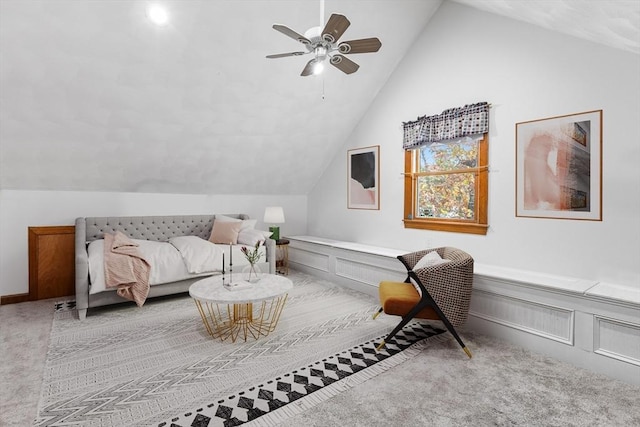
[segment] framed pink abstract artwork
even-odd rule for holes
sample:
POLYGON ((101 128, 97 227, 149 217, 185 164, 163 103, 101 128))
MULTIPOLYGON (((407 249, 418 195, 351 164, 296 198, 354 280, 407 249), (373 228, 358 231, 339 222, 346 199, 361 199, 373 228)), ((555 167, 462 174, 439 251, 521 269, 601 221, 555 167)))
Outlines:
POLYGON ((592 111, 524 122, 516 123, 516 217, 528 217, 586 220, 602 221, 602 110, 592 111))

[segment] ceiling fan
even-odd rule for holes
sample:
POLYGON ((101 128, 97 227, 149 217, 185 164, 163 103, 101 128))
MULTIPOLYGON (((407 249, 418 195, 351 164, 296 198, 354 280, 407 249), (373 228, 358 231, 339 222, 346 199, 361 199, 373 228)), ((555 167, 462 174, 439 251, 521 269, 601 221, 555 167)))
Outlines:
POLYGON ((350 25, 350 21, 344 16, 340 14, 332 14, 324 27, 312 27, 302 35, 286 26, 278 24, 272 25, 274 29, 305 45, 306 51, 300 51, 269 55, 265 58, 279 58, 310 54, 314 56, 306 65, 302 71, 301 76, 307 76, 320 73, 324 67, 324 63, 328 59, 329 63, 347 74, 351 74, 359 70, 359 65, 343 55, 376 52, 380 49, 381 43, 378 37, 338 42, 340 38, 350 25))

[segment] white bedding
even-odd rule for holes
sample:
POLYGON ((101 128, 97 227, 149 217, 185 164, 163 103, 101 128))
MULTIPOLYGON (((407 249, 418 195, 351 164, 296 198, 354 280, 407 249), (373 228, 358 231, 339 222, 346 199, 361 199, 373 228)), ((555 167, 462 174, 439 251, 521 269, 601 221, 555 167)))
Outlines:
POLYGON ((169 238, 169 243, 179 251, 189 272, 194 274, 214 271, 222 265, 222 255, 223 251, 217 246, 209 241, 203 239, 196 236, 182 236, 169 238))
MULTIPOLYGON (((222 254, 224 253, 226 268, 228 272, 230 259, 229 252, 229 245, 215 245, 205 240, 196 237, 194 239, 173 238, 175 246, 171 243, 132 239, 138 246, 139 251, 151 266, 149 281, 151 286, 202 276, 206 276, 222 270, 222 254)), ((104 275, 104 239, 91 241, 88 247, 90 287, 89 294, 95 294, 106 290, 104 275)), ((242 244, 232 246, 234 271, 240 271, 240 267, 249 264, 241 250, 242 244)), ((263 254, 260 260, 262 262, 266 261, 265 247, 261 245, 260 249, 263 254)))

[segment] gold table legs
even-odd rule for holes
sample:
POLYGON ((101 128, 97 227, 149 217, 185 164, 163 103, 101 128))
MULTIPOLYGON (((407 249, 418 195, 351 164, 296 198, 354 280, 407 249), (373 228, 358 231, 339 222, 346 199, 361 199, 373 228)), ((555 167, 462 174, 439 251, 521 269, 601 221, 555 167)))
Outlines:
POLYGON ((206 330, 213 338, 219 338, 223 341, 230 337, 232 342, 241 337, 245 342, 250 335, 255 339, 267 335, 274 330, 278 322, 287 298, 287 294, 279 297, 257 303, 223 304, 204 302, 194 299, 206 330))

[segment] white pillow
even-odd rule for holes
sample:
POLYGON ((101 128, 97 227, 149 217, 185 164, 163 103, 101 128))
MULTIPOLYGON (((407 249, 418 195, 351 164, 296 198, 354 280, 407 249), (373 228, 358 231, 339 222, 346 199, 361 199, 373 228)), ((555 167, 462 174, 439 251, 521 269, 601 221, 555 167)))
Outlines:
POLYGON ((230 216, 220 215, 216 214, 214 219, 217 221, 226 222, 241 222, 242 220, 238 218, 228 217, 230 216))
MULTIPOLYGON (((413 271, 423 268, 431 267, 437 265, 445 263, 450 262, 450 261, 441 258, 437 251, 432 251, 427 254, 420 259, 416 264, 413 269, 413 271)), ((422 298, 422 291, 412 277, 410 280, 420 296, 422 298)))
POLYGON ((258 221, 255 219, 251 219, 243 220, 223 215, 215 215, 215 221, 226 222, 240 222, 241 226, 240 231, 247 229, 253 229, 258 221))
POLYGON ((221 249, 211 242, 196 236, 180 236, 171 238, 168 241, 180 252, 189 272, 195 274, 206 272, 210 272, 219 269, 219 258, 221 253, 221 249))
POLYGON ((253 229, 244 229, 239 232, 238 237, 238 241, 237 239, 238 244, 253 246, 259 241, 263 241, 273 233, 271 232, 266 232, 261 230, 253 229))
POLYGON ((415 271, 422 268, 430 267, 444 263, 450 262, 449 261, 441 258, 437 251, 432 251, 427 254, 420 259, 413 268, 414 272, 415 271))

